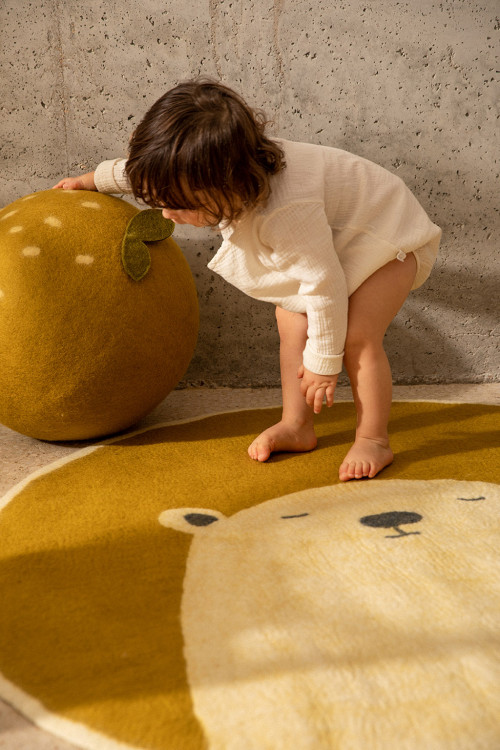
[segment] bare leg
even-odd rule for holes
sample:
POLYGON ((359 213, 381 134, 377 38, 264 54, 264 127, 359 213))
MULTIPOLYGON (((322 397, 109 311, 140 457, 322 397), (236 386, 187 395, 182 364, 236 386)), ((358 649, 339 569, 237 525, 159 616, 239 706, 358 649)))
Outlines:
POLYGON ((248 450, 250 457, 259 461, 266 461, 273 451, 309 451, 316 447, 317 442, 313 427, 314 414, 312 409, 308 407, 300 391, 300 381, 296 375, 301 364, 307 337, 307 319, 305 314, 288 312, 277 306, 276 314, 280 339, 280 360, 283 408, 281 421, 266 430, 253 441, 248 450))
POLYGON ((416 271, 416 262, 413 253, 409 253, 404 262, 394 260, 378 270, 361 285, 349 298, 348 328, 346 340, 344 361, 351 383, 357 415, 356 439, 339 469, 339 476, 342 481, 357 478, 372 477, 393 460, 393 454, 389 444, 388 423, 392 397, 392 379, 390 367, 383 346, 383 338, 386 330, 405 300, 412 286, 416 271))

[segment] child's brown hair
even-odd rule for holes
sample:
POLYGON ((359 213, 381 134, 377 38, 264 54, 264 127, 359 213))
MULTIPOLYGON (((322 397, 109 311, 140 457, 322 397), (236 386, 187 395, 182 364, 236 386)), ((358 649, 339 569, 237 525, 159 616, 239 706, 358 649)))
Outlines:
POLYGON ((237 93, 217 82, 207 79, 198 79, 180 84, 169 91, 150 108, 132 136, 126 166, 126 171, 134 196, 149 205, 176 209, 203 210, 213 216, 213 225, 223 222, 230 223, 241 216, 244 211, 266 201, 270 191, 269 178, 285 167, 284 154, 278 144, 265 136, 266 119, 261 112, 252 110, 237 93))

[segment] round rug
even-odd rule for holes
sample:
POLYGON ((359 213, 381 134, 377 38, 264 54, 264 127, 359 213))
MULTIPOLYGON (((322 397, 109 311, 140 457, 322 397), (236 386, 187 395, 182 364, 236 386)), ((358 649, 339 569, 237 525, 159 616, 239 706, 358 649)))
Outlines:
MULTIPOLYGON (((35 722, 83 748, 114 750, 121 747, 173 750, 212 748, 289 748, 285 727, 295 732, 297 750, 334 746, 323 716, 334 706, 323 686, 339 679, 353 688, 343 703, 347 724, 338 746, 351 748, 359 713, 374 722, 361 721, 359 732, 372 731, 373 748, 384 747, 386 726, 408 738, 399 746, 411 748, 411 721, 432 705, 429 685, 450 682, 455 703, 444 710, 445 721, 465 738, 453 748, 470 748, 471 731, 485 738, 481 748, 500 744, 498 638, 490 626, 499 598, 498 406, 429 402, 394 402, 390 430, 396 460, 374 480, 338 484, 337 469, 353 437, 354 411, 352 403, 340 403, 317 418, 318 449, 308 454, 277 454, 263 465, 250 460, 245 450, 255 435, 278 418, 277 408, 230 412, 175 424, 158 426, 86 448, 34 475, 7 494, 0 505, 0 581, 2 597, 0 620, 0 694, 35 722), (414 628, 411 648, 401 646, 401 626, 392 631, 388 624, 411 607, 421 615, 401 620, 414 628), (317 643, 304 646, 304 612, 313 613, 319 605, 317 643), (370 688, 363 710, 353 701, 360 668, 370 688), (366 650, 354 636, 357 622, 371 622, 376 624, 366 650), (450 676, 452 659, 459 659, 463 685, 472 686, 462 693, 450 676), (418 702, 406 712, 411 688, 397 677, 409 673, 418 702), (277 612, 290 613, 289 630, 298 634, 295 649, 277 612), (259 689, 272 709, 271 718, 255 707, 259 689), (235 645, 229 653, 215 635, 225 628, 235 645), (326 613, 336 637, 327 648, 323 626, 326 613), (254 728, 249 738, 241 702, 244 695, 254 728), (374 696, 393 695, 384 712, 374 696), (467 723, 458 708, 466 698, 470 702, 467 723), (354 653, 340 636, 352 630, 354 653), (425 666, 430 679, 426 690, 419 684, 425 666), (383 581, 382 594, 373 595, 375 580, 383 581), (351 586, 339 586, 346 572, 351 586), (382 601, 392 614, 384 619, 382 601), (473 621, 471 611, 486 613, 473 621), (399 564, 389 564, 388 550, 399 564), (324 603, 319 592, 330 591, 324 603), (312 713, 304 720, 305 704, 312 713), (309 566, 317 557, 317 572, 309 566), (485 700, 470 700, 478 692, 485 700)), ((423 726, 438 749, 450 740, 442 719, 423 726)), ((360 733, 357 746, 370 746, 360 733)))

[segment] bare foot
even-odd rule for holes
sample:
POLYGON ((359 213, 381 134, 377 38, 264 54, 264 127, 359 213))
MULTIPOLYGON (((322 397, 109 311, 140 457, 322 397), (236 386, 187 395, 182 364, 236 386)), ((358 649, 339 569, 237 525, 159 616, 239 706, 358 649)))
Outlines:
POLYGON ((353 479, 360 479, 364 477, 372 478, 393 460, 393 453, 389 445, 388 441, 380 442, 374 439, 360 437, 355 440, 339 469, 339 477, 341 481, 347 481, 353 479))
POLYGON ((298 427, 289 425, 281 421, 261 433, 252 443, 248 449, 249 456, 253 459, 262 462, 266 461, 270 456, 272 452, 303 452, 313 450, 317 444, 317 439, 312 426, 308 426, 298 427))

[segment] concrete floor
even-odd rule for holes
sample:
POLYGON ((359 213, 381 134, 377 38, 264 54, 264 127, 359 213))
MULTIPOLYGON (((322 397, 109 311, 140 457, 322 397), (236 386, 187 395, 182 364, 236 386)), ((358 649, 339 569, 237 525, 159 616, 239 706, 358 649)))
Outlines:
MULTIPOLYGON (((139 426, 143 427, 167 421, 187 418, 225 410, 280 405, 280 389, 209 389, 195 388, 172 392, 139 426)), ((18 434, 0 425, 0 497, 14 485, 36 470, 87 445, 93 441, 61 444, 44 443, 18 434)), ((9 706, 0 701, 0 750, 72 750, 74 746, 40 730, 27 721, 9 706)), ((463 385, 415 386, 394 386, 394 400, 435 400, 500 404, 500 384, 461 384, 463 385)), ((347 386, 336 390, 336 400, 350 400, 352 394, 347 386)))

